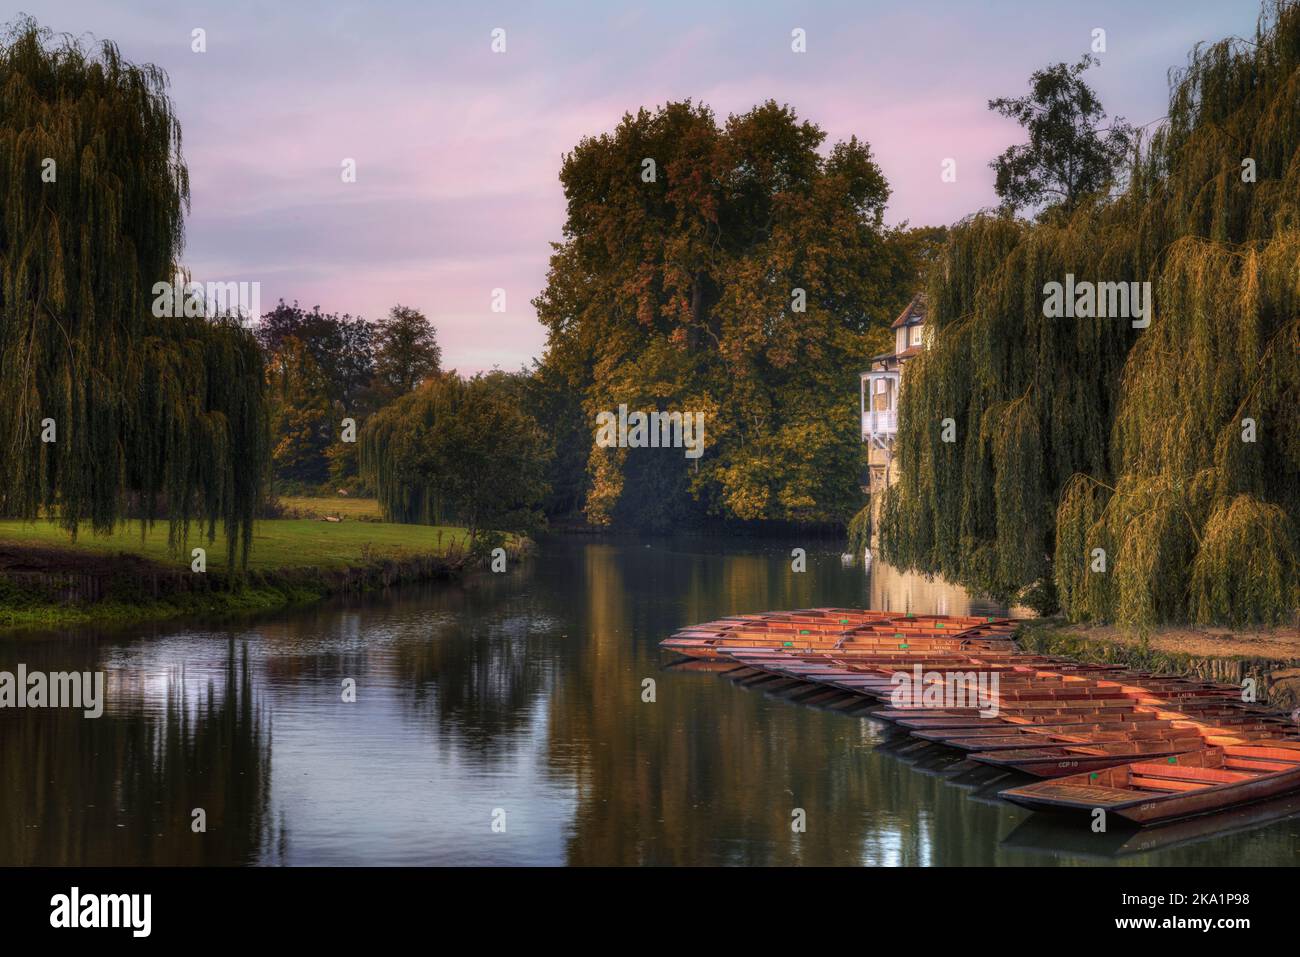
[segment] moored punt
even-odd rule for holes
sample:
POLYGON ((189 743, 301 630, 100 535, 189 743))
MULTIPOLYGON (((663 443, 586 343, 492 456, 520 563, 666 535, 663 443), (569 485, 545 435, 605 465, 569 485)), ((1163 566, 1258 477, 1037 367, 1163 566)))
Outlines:
POLYGON ((972 737, 1004 734, 1017 730, 1081 730, 1089 728, 1100 730, 1142 726, 1159 721, 1155 715, 1136 711, 1109 713, 1087 713, 1044 716, 1040 719, 1025 719, 1019 716, 1006 715, 994 718, 923 718, 897 721, 899 725, 908 729, 915 735, 930 740, 942 740, 948 737, 972 737))
POLYGON ((1005 724, 1000 728, 945 728, 940 731, 913 731, 913 736, 968 752, 982 752, 986 750, 1008 750, 1016 748, 1038 748, 1051 744, 1087 744, 1091 742, 1132 741, 1162 737, 1177 737, 1182 733, 1169 722, 1097 722, 1090 724, 1005 724))
POLYGON ((965 753, 955 767, 981 768, 993 774, 1020 773, 1056 779, 1142 761, 1153 762, 1214 748, 1293 746, 1296 723, 1261 705, 1241 701, 1239 687, 1109 664, 1086 664, 1059 657, 1020 653, 1014 642, 1015 623, 1009 619, 949 618, 814 608, 799 612, 736 616, 681 631, 661 645, 715 667, 739 685, 793 701, 890 722, 906 733, 890 745, 899 755, 920 756, 923 765, 948 774, 954 757, 940 755, 937 745, 965 753))
MULTIPOLYGON (((1083 858, 1103 860, 1194 844, 1204 840, 1248 832, 1273 823, 1300 815, 1300 792, 1293 792, 1243 805, 1236 805, 1209 813, 1168 821, 1155 822, 1157 826, 1142 827, 1123 820, 1101 832, 1093 831, 1090 826, 1076 827, 1062 826, 1061 813, 1036 813, 1027 815, 999 844, 1004 847, 1057 856, 1064 851, 1083 858)), ((995 793, 1008 787, 1004 779, 991 788, 995 793)), ((1091 820, 1079 814, 1079 822, 1091 824, 1091 820)), ((1055 779, 1048 783, 1057 783, 1065 779, 1055 779)))
POLYGON ((1027 748, 995 753, 975 753, 970 756, 973 760, 999 767, 1016 770, 1039 777, 1058 777, 1115 766, 1146 758, 1168 757, 1205 748, 1207 742, 1198 735, 1163 740, 1061 745, 1027 748))
POLYGON ((970 729, 952 728, 929 731, 911 730, 914 736, 964 750, 986 750, 980 743, 1001 745, 1013 741, 1026 742, 1019 747, 1034 747, 1036 742, 1055 736, 1065 740, 1096 742, 1186 737, 1196 733, 1208 744, 1250 739, 1257 740, 1289 737, 1289 730, 1266 725, 1237 726, 1227 729, 1187 722, 1138 720, 1125 722, 1065 723, 1045 723, 1033 725, 1004 725, 997 727, 970 729))
POLYGON ((1276 797, 1300 787, 1300 742, 1271 742, 1266 745, 1246 744, 1213 748, 1177 755, 1160 761, 1144 760, 1091 773, 1073 774, 1057 779, 1002 790, 1002 798, 1035 810, 1093 813, 1098 807, 1138 825, 1152 825, 1227 809, 1276 797))
POLYGON ((1259 741, 1282 737, 1284 732, 1274 729, 1250 729, 1229 734, 1217 729, 1183 723, 1171 726, 1163 721, 1116 728, 1104 726, 1084 731, 1067 728, 1041 730, 1032 728, 1015 729, 1003 735, 959 736, 936 738, 925 735, 917 735, 960 750, 981 752, 1033 748, 1054 744, 1083 744, 1088 745, 1121 742, 1185 741, 1199 736, 1201 746, 1259 741), (1167 725, 1150 728, 1151 724, 1167 725))
POLYGON ((938 616, 827 608, 730 617, 684 629, 662 643, 663 647, 693 657, 715 657, 737 647, 770 645, 775 637, 783 647, 816 648, 856 647, 863 648, 956 648, 1013 651, 1014 620, 989 617, 963 616, 938 616))
POLYGON ((1090 706, 1046 709, 1030 713, 1004 713, 991 717, 982 717, 973 709, 925 712, 911 709, 883 710, 872 715, 893 722, 904 728, 917 730, 950 728, 956 730, 975 727, 1009 727, 1050 723, 1102 723, 1157 719, 1157 713, 1138 710, 1134 708, 1103 709, 1090 706))

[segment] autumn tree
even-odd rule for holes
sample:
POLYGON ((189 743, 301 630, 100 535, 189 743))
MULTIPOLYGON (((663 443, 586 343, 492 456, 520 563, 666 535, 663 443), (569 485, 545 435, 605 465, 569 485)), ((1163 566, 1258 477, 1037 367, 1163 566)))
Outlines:
POLYGON ((307 311, 297 303, 287 304, 281 299, 277 306, 262 316, 257 331, 258 341, 269 356, 281 351, 292 340, 299 344, 311 358, 330 400, 344 411, 359 409, 367 400, 366 394, 375 374, 374 328, 361 317, 323 312, 318 305, 307 311))
POLYGON ((686 101, 626 115, 612 133, 583 139, 564 159, 559 177, 568 203, 563 242, 556 244, 546 288, 534 303, 548 334, 545 374, 580 396, 587 474, 586 514, 591 521, 670 526, 708 513, 728 520, 842 521, 860 505, 857 375, 869 354, 869 332, 888 323, 914 291, 893 260, 882 221, 889 189, 866 144, 853 137, 824 151, 824 131, 771 101, 719 123, 709 108, 686 101), (693 463, 678 450, 601 448, 594 441, 594 417, 623 403, 631 409, 705 413, 705 454, 693 463))
POLYGON ((280 300, 276 307, 263 315, 256 334, 266 357, 270 388, 275 475, 282 481, 311 486, 329 480, 335 484, 346 484, 357 475, 355 443, 343 441, 342 420, 349 418, 359 425, 373 406, 372 382, 375 374, 375 355, 372 326, 362 318, 323 312, 318 305, 310 310, 280 300))
POLYGON ((267 367, 268 385, 272 411, 272 461, 275 473, 279 479, 307 486, 319 485, 329 477, 329 450, 346 443, 335 442, 334 411, 326 378, 307 345, 295 337, 287 337, 268 358, 267 367))

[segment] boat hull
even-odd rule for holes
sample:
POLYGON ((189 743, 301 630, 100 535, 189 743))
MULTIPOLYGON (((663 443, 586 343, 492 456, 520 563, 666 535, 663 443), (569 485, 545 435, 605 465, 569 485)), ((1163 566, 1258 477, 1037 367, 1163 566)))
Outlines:
POLYGON ((1172 758, 1166 767, 1151 761, 1149 757, 1129 765, 1110 768, 1105 775, 1083 773, 1003 790, 999 795, 1007 801, 1038 812, 1093 816, 1098 809, 1137 826, 1154 826, 1215 813, 1274 799, 1300 789, 1300 750, 1290 750, 1292 757, 1278 759, 1287 749, 1270 746, 1237 746, 1187 754, 1172 758), (1133 784, 1158 785, 1162 771, 1168 774, 1165 786, 1188 788, 1172 794, 1134 791, 1133 784), (1291 767, 1250 777, 1238 768, 1249 767, 1251 760, 1269 768, 1291 767), (1247 755, 1233 766, 1231 757, 1247 755), (1216 775, 1202 779, 1197 775, 1216 775))

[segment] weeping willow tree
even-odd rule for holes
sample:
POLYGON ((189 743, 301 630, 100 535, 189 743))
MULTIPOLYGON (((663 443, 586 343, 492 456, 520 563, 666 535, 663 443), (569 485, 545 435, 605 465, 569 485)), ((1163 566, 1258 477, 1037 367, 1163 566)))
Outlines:
POLYGON ((902 397, 898 449, 901 479, 883 501, 882 546, 895 563, 964 580, 994 594, 1013 595, 1033 583, 1054 582, 1061 606, 1071 617, 1145 625, 1163 621, 1210 623, 1278 622, 1293 617, 1300 600, 1296 517, 1300 515, 1300 4, 1287 0, 1268 6, 1253 42, 1227 40, 1197 50, 1173 80, 1168 119, 1136 154, 1127 188, 1115 198, 1096 197, 1069 215, 1030 224, 982 214, 957 227, 930 278, 932 348, 911 363, 902 397), (1082 282, 1150 282, 1154 309, 1146 329, 1122 318, 1048 318, 1044 313, 1045 286, 1069 275, 1082 282))
POLYGON ((166 77, 157 67, 131 65, 106 41, 94 52, 23 19, 9 27, 0 45, 0 354, 0 514, 30 519, 53 514, 74 535, 84 525, 107 533, 131 511, 152 522, 166 511, 174 544, 184 540, 192 523, 204 523, 210 541, 219 524, 227 535, 229 560, 245 562, 268 453, 262 363, 253 337, 233 320, 154 315, 154 283, 172 281, 183 242, 183 216, 189 201, 187 170, 182 159, 180 128, 166 93, 166 77))
POLYGON ((433 377, 371 416, 362 427, 359 444, 359 463, 362 479, 375 488, 380 508, 387 521, 417 524, 464 524, 475 548, 491 548, 503 541, 503 533, 527 534, 538 530, 544 522, 541 506, 548 490, 545 478, 550 449, 535 421, 520 408, 521 391, 517 378, 497 372, 464 380, 453 373, 433 377))

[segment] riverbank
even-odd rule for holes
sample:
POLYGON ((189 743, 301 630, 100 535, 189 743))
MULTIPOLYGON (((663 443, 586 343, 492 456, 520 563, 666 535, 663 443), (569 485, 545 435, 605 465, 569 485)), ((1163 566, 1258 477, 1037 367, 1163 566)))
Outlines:
POLYGON ((1071 624, 1060 619, 1024 621, 1017 640, 1023 650, 1034 653, 1068 656, 1080 661, 1116 663, 1131 667, 1237 684, 1253 678, 1257 700, 1285 711, 1300 707, 1300 629, 1287 627, 1258 630, 1205 629, 1172 626, 1157 628, 1146 634, 1114 626, 1071 624))
POLYGON ((212 543, 192 530, 189 541, 179 549, 169 548, 166 523, 147 529, 132 521, 107 536, 80 535, 75 543, 53 522, 0 521, 0 628, 52 626, 99 621, 126 622, 273 609, 316 601, 338 593, 370 591, 403 583, 456 577, 469 561, 467 533, 461 528, 402 525, 372 521, 321 521, 306 519, 273 519, 256 522, 247 571, 232 575, 226 571, 226 542, 220 533, 212 543), (206 549, 206 572, 191 570, 191 548, 206 549))

